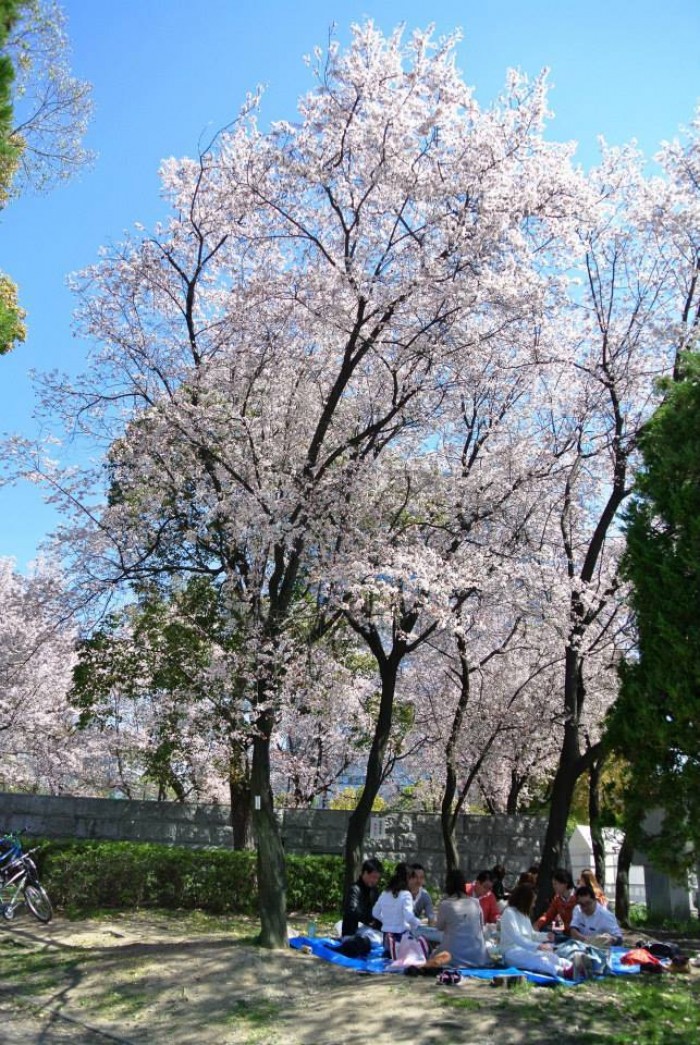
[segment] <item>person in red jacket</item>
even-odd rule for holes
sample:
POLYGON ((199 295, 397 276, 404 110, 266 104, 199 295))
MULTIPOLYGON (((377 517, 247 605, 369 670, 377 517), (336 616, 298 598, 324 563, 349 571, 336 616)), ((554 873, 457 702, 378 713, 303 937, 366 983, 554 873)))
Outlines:
POLYGON ((501 913, 495 896, 492 890, 493 884, 491 872, 487 870, 482 870, 477 875, 475 881, 466 885, 465 889, 466 895, 473 896, 479 900, 482 911, 484 925, 497 923, 501 913))
POLYGON ((568 935, 573 912, 578 902, 572 877, 569 871, 564 868, 557 868, 553 874, 552 881, 553 895, 548 908, 536 921, 536 929, 540 930, 547 925, 568 935))

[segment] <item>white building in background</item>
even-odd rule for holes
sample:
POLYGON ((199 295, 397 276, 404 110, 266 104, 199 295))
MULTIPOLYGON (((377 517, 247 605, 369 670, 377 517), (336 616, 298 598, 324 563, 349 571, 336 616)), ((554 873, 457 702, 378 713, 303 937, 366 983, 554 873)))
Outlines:
MULTIPOLYGON (((590 828, 588 825, 577 825, 568 843, 573 878, 575 882, 584 868, 594 868, 593 851, 590 828)), ((614 903, 615 895, 615 884, 617 872, 618 855, 623 839, 623 832, 614 828, 604 828, 602 831, 605 849, 605 894, 614 903)), ((647 904, 644 866, 632 864, 629 873, 629 903, 647 904)))

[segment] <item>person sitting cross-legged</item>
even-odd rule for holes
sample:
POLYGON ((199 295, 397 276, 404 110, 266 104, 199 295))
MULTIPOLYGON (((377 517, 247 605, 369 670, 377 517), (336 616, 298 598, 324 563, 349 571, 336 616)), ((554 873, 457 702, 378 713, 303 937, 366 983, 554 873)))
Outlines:
POLYGON ((369 858, 364 861, 359 878, 350 887, 344 901, 341 933, 344 938, 369 929, 381 930, 381 923, 371 913, 379 895, 378 885, 383 870, 381 862, 375 858, 369 858))
MULTIPOLYGON (((402 862, 397 864, 394 873, 390 879, 386 888, 379 896, 372 909, 372 917, 381 923, 385 954, 396 960, 398 945, 405 934, 419 929, 421 924, 413 909, 413 898, 408 887, 408 866, 402 862)), ((427 959, 429 947, 427 940, 419 938, 419 943, 427 959)))
POLYGON ((586 975, 588 971, 583 969, 582 955, 575 962, 555 954, 553 947, 553 934, 537 932, 532 925, 531 917, 536 895, 535 889, 531 883, 526 882, 517 885, 511 892, 500 922, 500 946, 505 963, 524 970, 570 979, 580 973, 586 975), (581 969, 576 968, 580 962, 581 969))
POLYGON ((451 954, 454 966, 471 967, 484 967, 492 964, 485 946, 483 931, 483 916, 480 904, 476 897, 469 897, 465 891, 466 879, 461 869, 455 869, 447 873, 445 887, 446 896, 439 904, 437 918, 437 926, 442 932, 442 947, 451 954))
POLYGON ((588 885, 581 885, 576 890, 577 905, 572 915, 569 932, 570 938, 587 943, 593 943, 599 946, 614 946, 622 943, 622 932, 612 911, 597 901, 592 887, 588 885))

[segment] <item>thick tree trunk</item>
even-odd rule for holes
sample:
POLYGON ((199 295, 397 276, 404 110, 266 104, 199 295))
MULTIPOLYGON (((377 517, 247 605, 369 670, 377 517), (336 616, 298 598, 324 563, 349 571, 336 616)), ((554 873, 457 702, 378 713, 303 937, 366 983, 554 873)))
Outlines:
POLYGON ((605 884, 605 847, 600 814, 600 777, 604 759, 598 759, 591 763, 589 770, 589 789, 588 794, 589 822, 591 835, 595 875, 602 888, 605 884))
POLYGON ((563 865, 567 823, 576 782, 600 754, 600 744, 592 745, 582 756, 580 748, 579 723, 585 696, 582 674, 582 666, 577 647, 581 635, 574 630, 565 658, 565 684, 564 699, 567 715, 558 766, 553 783, 549 818, 542 849, 535 914, 539 915, 546 910, 552 895, 552 874, 556 868, 563 865))
POLYGON ((373 739, 368 758, 363 790, 356 807, 349 816, 344 853, 344 887, 345 893, 359 875, 363 858, 364 840, 374 801, 381 785, 384 757, 390 735, 398 670, 403 656, 403 650, 399 652, 395 649, 391 656, 380 664, 381 680, 382 684, 379 713, 377 717, 373 739))
POLYGON ((527 778, 526 776, 520 777, 516 774, 515 770, 511 770, 511 785, 508 794, 506 804, 506 813, 509 815, 516 815, 518 811, 518 806, 519 798, 527 778))
POLYGON ((469 667, 466 655, 466 643, 461 635, 457 640, 460 663, 460 692, 445 752, 445 782, 441 805, 441 826, 447 870, 451 871, 459 867, 459 855, 457 850, 455 837, 456 815, 454 806, 457 789, 457 769, 456 760, 457 744, 461 734, 470 696, 470 684, 469 667))
POLYGON ((233 849, 248 849, 252 847, 251 799, 250 776, 246 752, 236 745, 229 762, 229 786, 233 843, 233 849))
POLYGON ((615 914, 620 927, 629 928, 629 910, 630 906, 629 895, 629 873, 633 855, 633 846, 629 834, 625 833, 618 857, 615 890, 615 914))
POLYGON ((278 822, 274 812, 272 790, 270 780, 270 761, 269 756, 272 719, 270 713, 262 713, 257 722, 258 732, 254 739, 251 778, 251 789, 253 800, 253 825, 257 849, 257 870, 261 931, 259 941, 262 946, 268 948, 281 948, 287 945, 286 902, 286 863, 278 822))
POLYGON ((554 871, 564 863, 563 859, 567 825, 575 784, 585 766, 581 766, 578 727, 578 709, 577 690, 579 682, 579 665, 577 653, 573 645, 566 650, 565 673, 565 705, 568 713, 557 770, 553 782, 549 819, 542 848, 538 878, 538 891, 535 912, 538 916, 546 910, 552 895, 552 876, 554 871))
POLYGON ((447 872, 459 868, 459 854, 456 847, 455 828, 456 820, 453 809, 456 791, 456 778, 453 767, 448 764, 446 772, 446 778, 441 807, 441 826, 447 872))

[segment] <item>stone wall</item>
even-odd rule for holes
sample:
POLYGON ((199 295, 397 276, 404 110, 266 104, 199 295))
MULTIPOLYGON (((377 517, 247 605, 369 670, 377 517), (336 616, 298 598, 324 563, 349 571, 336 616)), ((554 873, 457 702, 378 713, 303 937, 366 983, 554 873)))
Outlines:
MULTIPOLYGON (((171 802, 139 801, 0 793, 0 832, 26 828, 31 835, 52 838, 76 838, 138 841, 198 847, 205 846, 227 847, 232 845, 229 807, 221 805, 193 805, 171 802)), ((457 822, 457 845, 464 871, 470 874, 496 863, 504 863, 513 876, 538 859, 546 824, 542 818, 522 817, 462 815, 457 822)), ((372 816, 364 855, 375 855, 390 865, 400 860, 421 861, 435 884, 442 879, 445 867, 439 815, 390 812, 372 816)), ((281 815, 281 831, 286 850, 291 853, 313 853, 342 854, 349 813, 343 810, 285 810, 281 815)))
MULTIPOLYGON (((456 838, 462 868, 469 876, 500 862, 507 867, 509 880, 538 860, 547 822, 542 818, 520 816, 464 814, 458 818, 456 838)), ((434 884, 442 880, 445 870, 445 860, 439 816, 435 814, 392 812, 372 815, 364 854, 375 856, 390 865, 401 860, 422 862, 434 884)), ((291 852, 324 853, 342 854, 349 812, 330 810, 296 810, 285 812, 282 829, 285 847, 291 852)))
POLYGON ((137 841, 190 846, 229 846, 233 843, 229 807, 216 805, 191 805, 182 803, 70 797, 14 793, 0 793, 0 831, 26 829, 31 835, 49 838, 69 838, 137 841))

